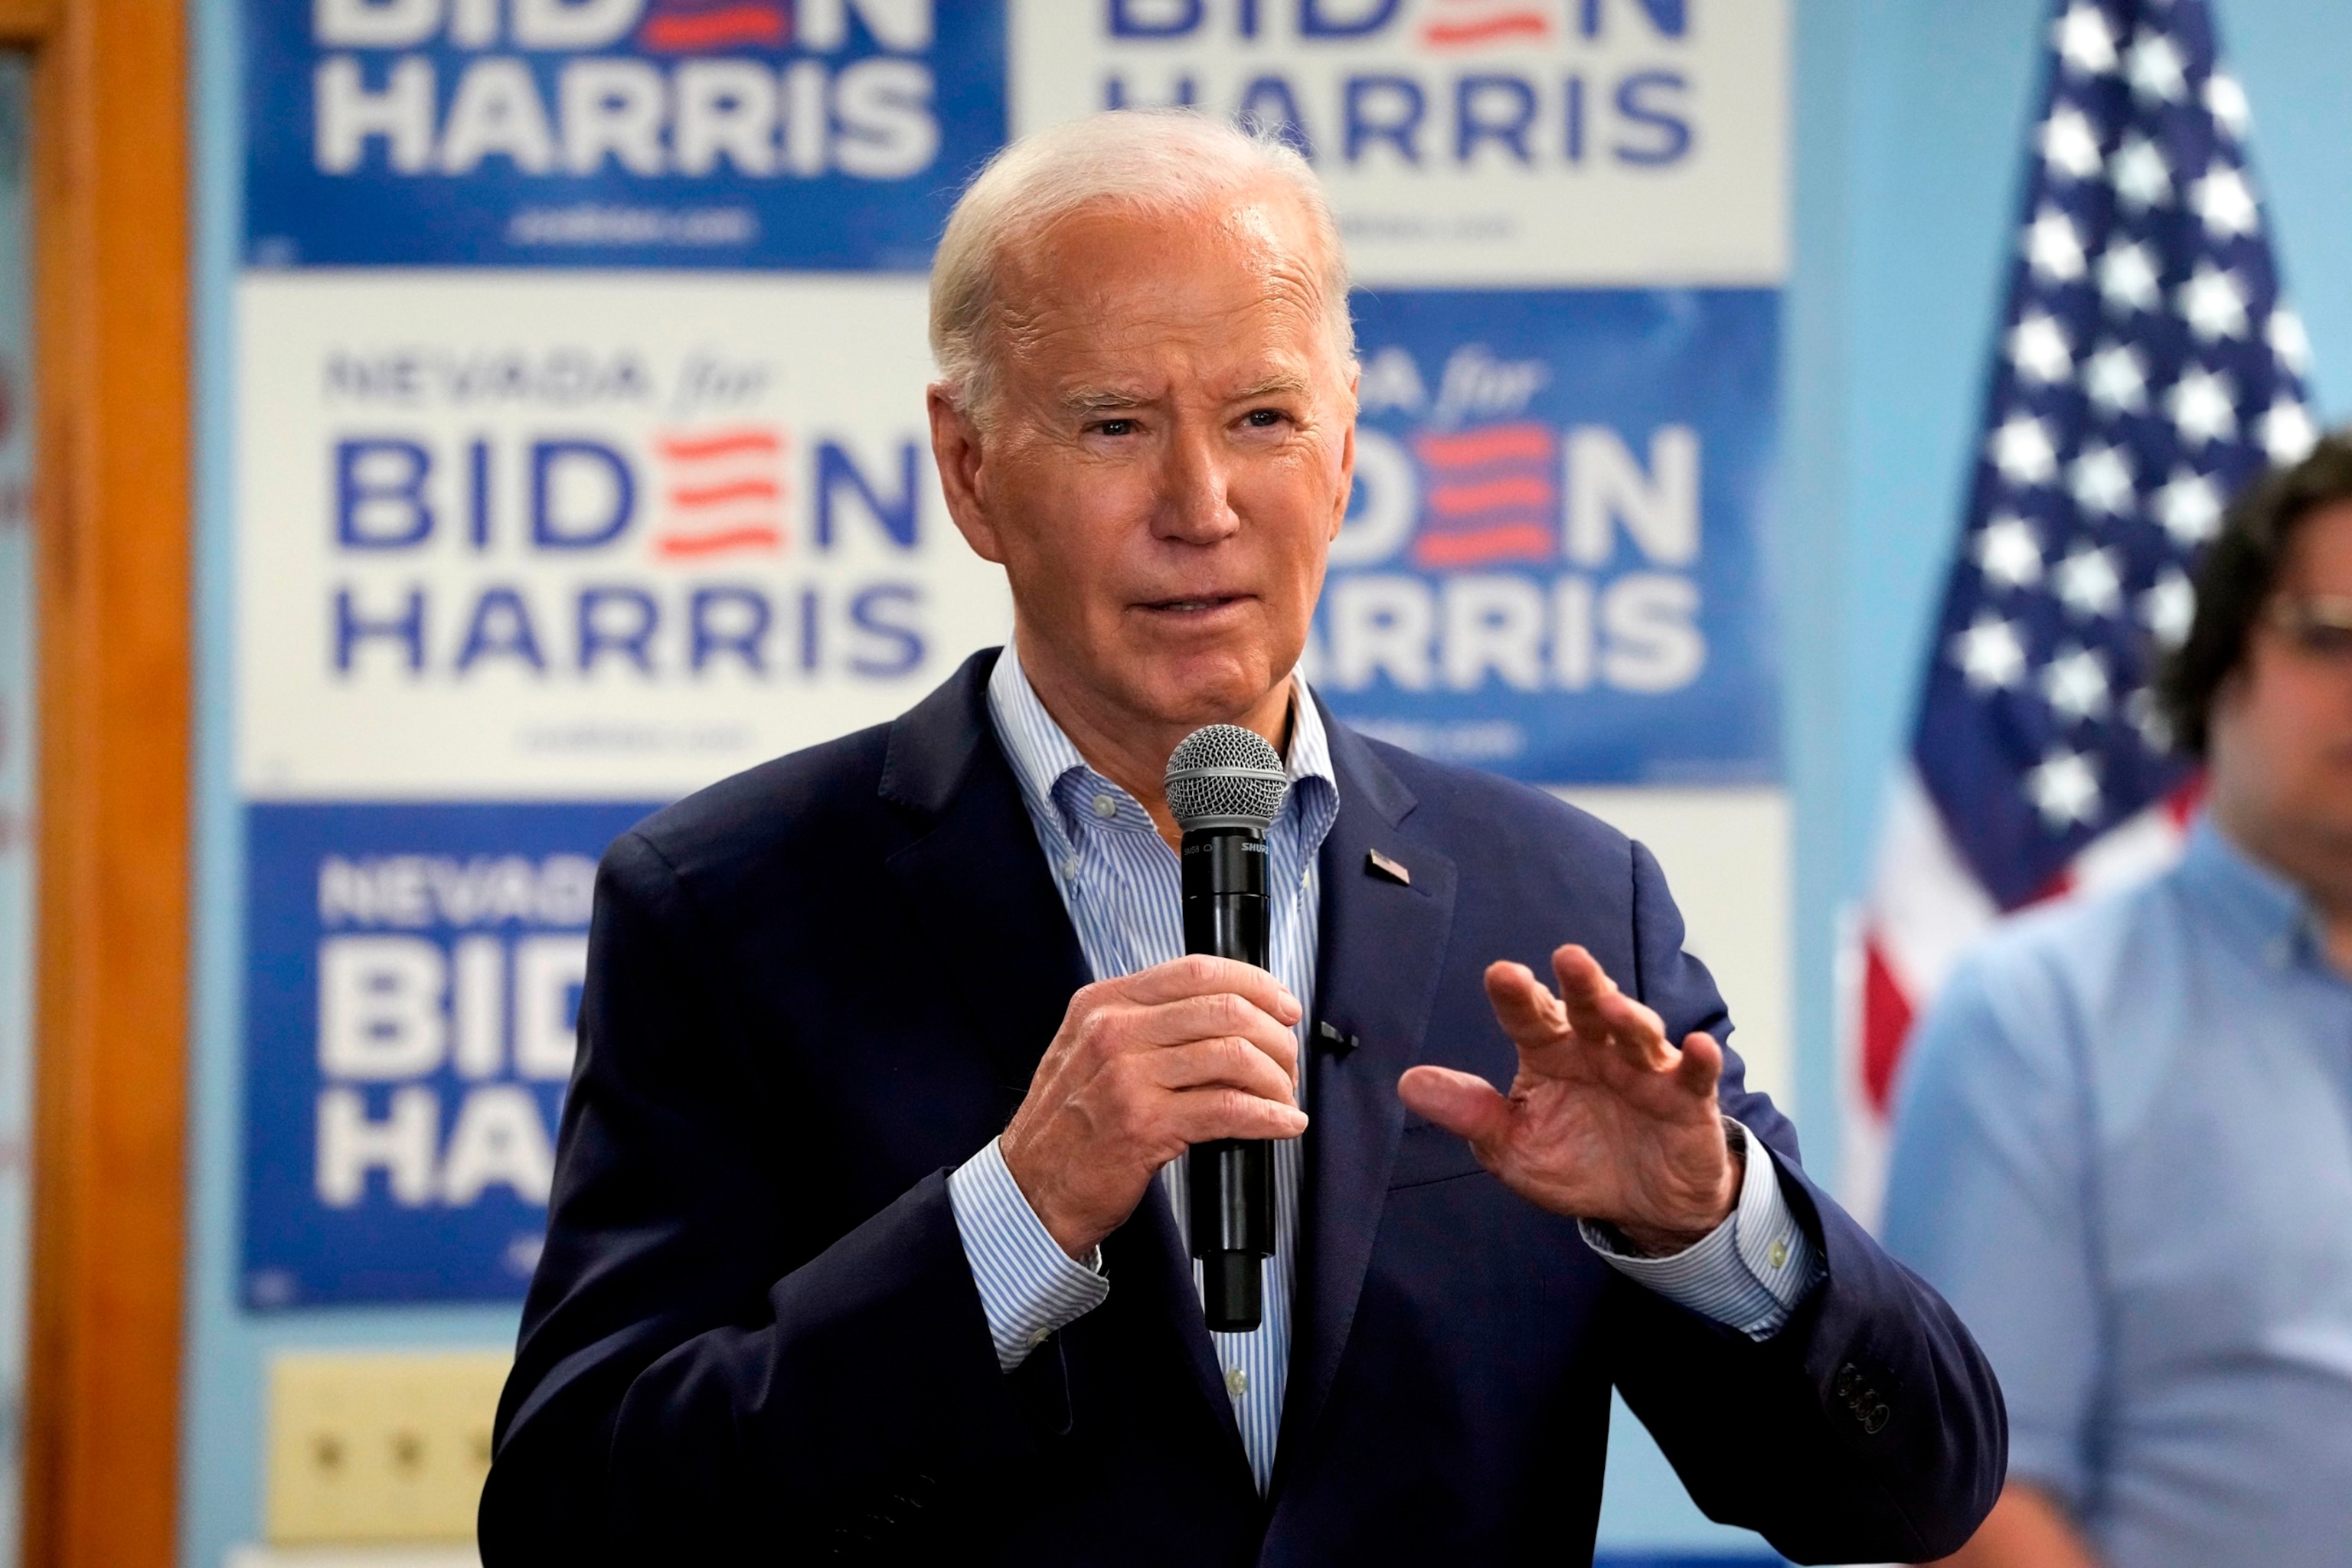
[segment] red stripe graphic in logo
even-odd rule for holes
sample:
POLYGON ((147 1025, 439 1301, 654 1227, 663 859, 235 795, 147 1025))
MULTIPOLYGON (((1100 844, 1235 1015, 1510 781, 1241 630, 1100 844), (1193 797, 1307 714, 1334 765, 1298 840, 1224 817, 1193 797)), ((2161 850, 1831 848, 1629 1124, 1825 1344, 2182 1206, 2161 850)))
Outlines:
POLYGON ((1551 35, 1551 18, 1544 8, 1529 5, 1500 3, 1496 0, 1437 0, 1433 12, 1422 25, 1421 42, 1433 48, 1473 48, 1506 41, 1546 39, 1551 35))
POLYGON ((639 32, 639 45, 648 51, 658 53, 698 52, 745 45, 782 47, 791 37, 790 20, 780 0, 656 0, 639 32))
POLYGON ((662 523, 653 541, 656 555, 669 560, 701 559, 740 552, 776 552, 783 549, 787 539, 782 507, 787 495, 781 471, 786 442, 782 433, 771 427, 737 426, 713 430, 666 433, 656 437, 654 447, 661 469, 662 523))
POLYGON ((1420 531, 1412 546, 1413 561, 1423 567, 1443 569, 1511 561, 1538 562, 1554 559, 1559 547, 1557 433, 1540 422, 1523 421, 1458 432, 1421 432, 1412 442, 1427 479, 1420 531))

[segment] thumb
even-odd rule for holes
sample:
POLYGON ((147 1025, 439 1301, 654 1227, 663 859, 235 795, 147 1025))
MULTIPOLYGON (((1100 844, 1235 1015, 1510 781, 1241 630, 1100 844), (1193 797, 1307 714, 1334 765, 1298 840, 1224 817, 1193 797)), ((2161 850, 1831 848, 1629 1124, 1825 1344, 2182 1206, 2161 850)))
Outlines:
POLYGON ((1411 1068, 1401 1078, 1397 1090, 1406 1108, 1449 1131, 1478 1144, 1500 1137, 1510 1117, 1509 1102, 1485 1079, 1467 1072, 1425 1065, 1411 1068))

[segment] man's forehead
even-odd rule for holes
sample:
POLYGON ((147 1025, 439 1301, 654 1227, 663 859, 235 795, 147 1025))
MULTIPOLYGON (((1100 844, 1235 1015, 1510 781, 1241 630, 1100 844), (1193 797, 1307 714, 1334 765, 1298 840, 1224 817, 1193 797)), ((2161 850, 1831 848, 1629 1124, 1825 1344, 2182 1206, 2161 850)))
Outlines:
POLYGON ((1291 193, 1265 190, 1234 195, 1183 209, 1144 209, 1106 202, 1082 208, 1044 226, 1019 247, 1001 279, 1000 305, 1014 313, 1043 315, 1136 292, 1230 289, 1263 295, 1271 302, 1308 302, 1319 292, 1321 280, 1317 236, 1291 193))
POLYGON ((1241 402, 1261 397, 1306 395, 1314 389, 1315 378, 1310 362, 1302 355, 1268 355, 1226 365, 1199 366, 1177 356, 1173 362, 1118 365, 1076 366, 1055 379, 1051 396, 1064 406, 1078 412, 1150 405, 1181 393, 1202 392, 1218 402, 1241 402))

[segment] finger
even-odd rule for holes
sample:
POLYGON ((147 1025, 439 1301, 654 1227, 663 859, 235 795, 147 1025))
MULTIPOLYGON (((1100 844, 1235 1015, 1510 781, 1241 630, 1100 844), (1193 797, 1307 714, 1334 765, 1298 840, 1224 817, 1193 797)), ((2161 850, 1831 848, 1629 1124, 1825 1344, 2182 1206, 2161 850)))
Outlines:
POLYGON ((1683 1042, 1681 1058, 1674 1068, 1677 1086, 1695 1097, 1711 1104, 1715 1100, 1724 1065, 1723 1047, 1710 1035, 1699 1030, 1687 1036, 1683 1042))
POLYGON ((1587 950, 1570 943, 1554 952, 1553 965, 1561 988, 1560 996, 1569 1022, 1580 1037, 1594 1044, 1611 1044, 1636 1065, 1663 1071, 1675 1066, 1675 1055, 1665 1040, 1662 1019, 1652 1008, 1624 994, 1587 950))
POLYGON ((1285 1024, 1296 1024, 1304 1014, 1299 1000, 1267 971, 1234 960, 1202 954, 1192 954, 1147 968, 1113 984, 1128 1000, 1149 1005, 1213 994, 1231 993, 1241 995, 1285 1024))
POLYGON ((1282 1103, 1297 1104, 1291 1075, 1254 1042, 1235 1036, 1192 1041, 1153 1052, 1142 1064, 1150 1080, 1164 1089, 1180 1092, 1208 1087, 1229 1087, 1282 1103))
POLYGON ((1486 971, 1485 982, 1491 1006, 1506 1033, 1519 1046, 1531 1047, 1556 1040, 1568 1027, 1567 1016, 1559 1000, 1525 964, 1497 961, 1486 971))
POLYGON ((1409 1110, 1475 1144, 1490 1144, 1503 1136, 1510 1117, 1509 1101, 1485 1079, 1467 1072, 1425 1065, 1409 1068, 1399 1080, 1398 1094, 1409 1110))
POLYGON ((1295 1106, 1221 1086, 1184 1091, 1170 1096, 1166 1100, 1165 1124, 1171 1135, 1189 1145, 1223 1139, 1290 1139, 1301 1136, 1308 1125, 1307 1116, 1295 1106))
POLYGON ((1125 1021, 1127 1042, 1139 1047, 1166 1047, 1229 1036, 1243 1037, 1271 1058, 1286 1075, 1295 1075, 1297 1067, 1297 1039, 1291 1029, 1248 999, 1228 992, 1188 998, 1133 1011, 1125 1021))

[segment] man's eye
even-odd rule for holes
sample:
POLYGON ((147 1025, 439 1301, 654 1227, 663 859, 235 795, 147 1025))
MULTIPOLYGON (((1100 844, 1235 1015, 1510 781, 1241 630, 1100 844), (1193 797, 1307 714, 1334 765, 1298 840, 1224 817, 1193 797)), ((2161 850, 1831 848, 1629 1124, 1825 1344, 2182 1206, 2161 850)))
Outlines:
POLYGON ((1096 434, 1116 437, 1123 437, 1133 433, 1136 424, 1132 419, 1115 418, 1098 421, 1094 427, 1096 434))
POLYGON ((1244 424, 1253 427, 1265 428, 1271 427, 1283 422, 1286 416, 1280 410, 1267 408, 1251 410, 1244 417, 1244 424))

